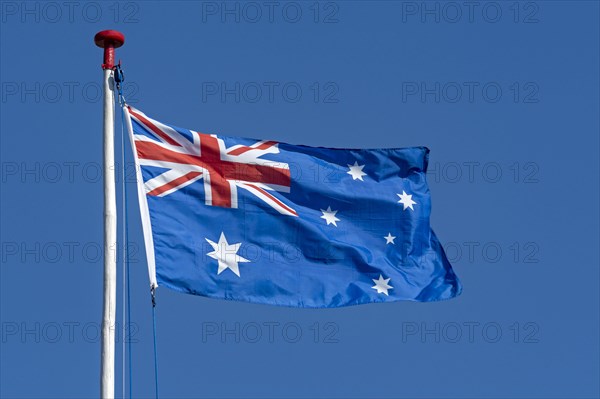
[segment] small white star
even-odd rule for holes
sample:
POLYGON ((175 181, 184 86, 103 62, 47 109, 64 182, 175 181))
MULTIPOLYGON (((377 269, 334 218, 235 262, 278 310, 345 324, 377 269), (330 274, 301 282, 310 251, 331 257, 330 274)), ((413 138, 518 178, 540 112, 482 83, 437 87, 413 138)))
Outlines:
POLYGON ((250 262, 250 261, 236 254, 242 243, 233 244, 229 244, 222 231, 218 243, 216 243, 206 238, 206 240, 212 247, 214 251, 207 254, 209 256, 214 259, 218 260, 218 270, 217 274, 221 274, 225 270, 229 268, 240 278, 240 273, 238 263, 241 262, 250 262))
POLYGON ((332 224, 337 227, 337 226, 336 222, 341 220, 335 216, 338 211, 337 210, 333 211, 329 205, 327 209, 327 210, 320 209, 323 214, 321 218, 325 219, 327 223, 327 225, 332 224))
POLYGON ((400 198, 399 202, 397 203, 402 203, 404 207, 403 210, 405 210, 409 208, 414 211, 413 205, 418 203, 412 200, 412 195, 407 194, 403 189, 403 194, 397 194, 400 198))
POLYGON ((352 176, 353 180, 357 180, 364 181, 362 177, 363 176, 368 175, 362 171, 365 165, 358 165, 357 161, 356 160, 354 165, 349 165, 348 163, 349 171, 347 172, 346 173, 352 176))
POLYGON ((370 288, 376 289, 378 294, 382 293, 386 295, 387 296, 389 296, 388 291, 388 290, 394 288, 387 283, 392 279, 390 278, 384 279, 380 273, 380 276, 378 280, 374 279, 371 280, 376 284, 370 288))
POLYGON ((396 237, 391 235, 391 233, 388 233, 388 235, 384 237, 386 240, 386 245, 391 244, 395 244, 394 240, 396 237))

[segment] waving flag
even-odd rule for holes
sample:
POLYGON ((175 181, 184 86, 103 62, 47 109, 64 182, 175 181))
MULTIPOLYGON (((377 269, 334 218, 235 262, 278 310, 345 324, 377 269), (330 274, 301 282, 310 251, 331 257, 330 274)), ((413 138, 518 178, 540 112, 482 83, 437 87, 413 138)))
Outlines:
POLYGON ((461 286, 429 224, 430 196, 425 176, 429 149, 422 147, 394 149, 335 149, 303 146, 202 133, 161 123, 129 106, 126 111, 138 177, 138 194, 151 284, 206 297, 299 307, 335 307, 375 302, 388 302, 402 300, 433 301, 451 298, 461 293, 461 286))

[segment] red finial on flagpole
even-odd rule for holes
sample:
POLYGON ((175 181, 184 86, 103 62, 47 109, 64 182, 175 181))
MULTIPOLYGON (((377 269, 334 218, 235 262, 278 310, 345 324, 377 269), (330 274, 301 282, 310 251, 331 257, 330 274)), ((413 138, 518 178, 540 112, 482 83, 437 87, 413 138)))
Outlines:
POLYGON ((102 65, 102 69, 112 69, 114 66, 114 49, 120 47, 124 44, 125 40, 124 35, 118 31, 112 30, 105 30, 97 33, 94 38, 95 44, 99 47, 104 48, 104 61, 102 65))

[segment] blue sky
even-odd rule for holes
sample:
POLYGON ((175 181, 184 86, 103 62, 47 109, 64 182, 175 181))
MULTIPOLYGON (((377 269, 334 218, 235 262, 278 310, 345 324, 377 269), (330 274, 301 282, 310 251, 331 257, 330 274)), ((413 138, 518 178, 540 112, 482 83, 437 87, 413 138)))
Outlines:
MULTIPOLYGON (((124 32, 127 44, 116 52, 126 72, 126 94, 132 105, 165 122, 202 131, 330 147, 393 147, 426 146, 431 149, 429 179, 433 201, 432 224, 465 287, 460 298, 440 303, 395 303, 330 310, 290 309, 206 299, 158 289, 159 388, 162 397, 383 397, 509 397, 598 398, 599 337, 599 5, 594 1, 464 2, 255 2, 4 2, 0 3, 1 158, 0 387, 1 397, 96 397, 99 391, 100 344, 97 336, 102 307, 102 226, 101 52, 91 40, 98 30, 113 28, 124 32)), ((133 193, 128 205, 131 256, 132 386, 134 397, 154 396, 151 312, 140 225, 133 193)), ((117 395, 121 396, 121 341, 117 342, 117 395)))

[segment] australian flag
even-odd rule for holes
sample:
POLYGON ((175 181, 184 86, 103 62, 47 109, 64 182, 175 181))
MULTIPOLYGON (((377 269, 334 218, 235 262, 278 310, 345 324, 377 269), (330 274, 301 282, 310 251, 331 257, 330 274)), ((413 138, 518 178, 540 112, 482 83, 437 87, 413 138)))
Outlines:
POLYGON ((272 141, 205 134, 159 122, 130 106, 125 111, 136 164, 138 195, 151 285, 168 287, 177 291, 214 298, 297 307, 326 308, 398 300, 434 301, 452 298, 460 294, 461 285, 430 225, 431 200, 426 178, 429 149, 422 147, 386 149, 336 149, 285 144, 272 141))

